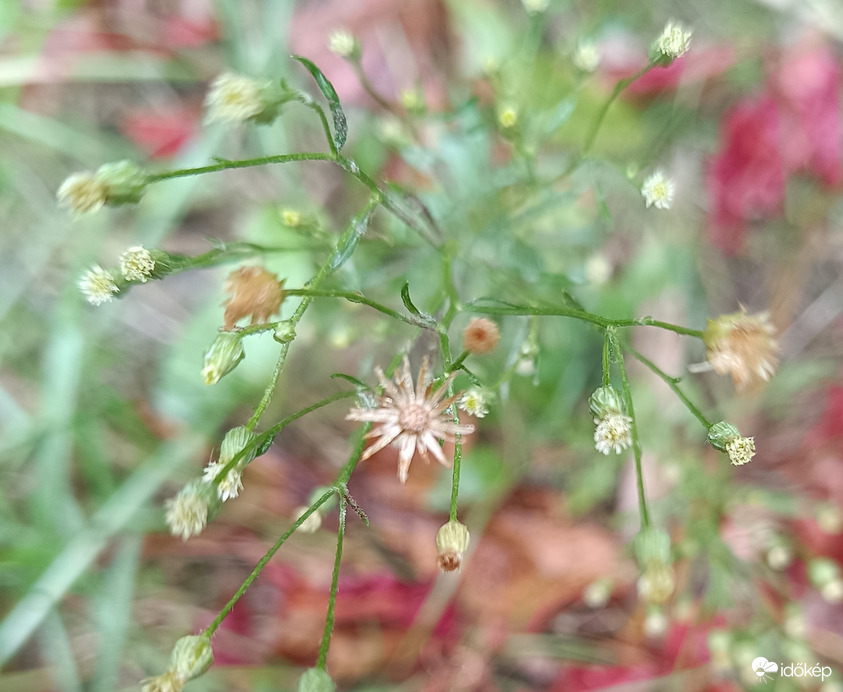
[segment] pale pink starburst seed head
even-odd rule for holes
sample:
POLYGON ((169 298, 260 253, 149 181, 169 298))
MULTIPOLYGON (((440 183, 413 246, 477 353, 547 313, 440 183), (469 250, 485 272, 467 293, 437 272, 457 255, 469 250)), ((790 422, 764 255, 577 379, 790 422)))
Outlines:
POLYGON ((736 389, 743 390, 770 379, 777 369, 779 358, 779 346, 775 334, 775 329, 770 322, 766 313, 750 315, 743 309, 739 312, 721 316, 714 320, 709 320, 703 338, 707 348, 707 359, 717 374, 730 374, 736 389))
POLYGON ((399 448, 399 478, 402 483, 406 483, 410 465, 416 451, 428 462, 431 454, 444 466, 451 467, 451 461, 446 458, 439 441, 454 442, 457 435, 468 434, 474 431, 474 426, 459 424, 447 410, 462 393, 447 397, 448 386, 455 376, 455 372, 449 375, 432 391, 427 381, 428 361, 424 360, 414 387, 408 359, 406 355, 393 380, 388 380, 380 368, 375 369, 383 392, 374 408, 354 408, 345 416, 349 420, 375 423, 375 427, 367 434, 367 438, 376 440, 362 455, 362 460, 368 459, 391 443, 399 448))

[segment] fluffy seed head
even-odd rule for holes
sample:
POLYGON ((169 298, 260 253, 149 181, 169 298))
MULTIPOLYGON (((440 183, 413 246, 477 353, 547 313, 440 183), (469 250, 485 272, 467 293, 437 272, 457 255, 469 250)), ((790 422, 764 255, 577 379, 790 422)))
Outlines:
POLYGON ((197 535, 201 533, 207 523, 210 506, 207 495, 197 482, 189 484, 182 489, 175 498, 170 499, 165 502, 166 513, 165 518, 171 532, 175 536, 181 536, 185 541, 192 535, 197 535))
POLYGON ((250 316, 252 324, 268 321, 271 316, 278 312, 285 296, 283 289, 284 280, 280 281, 276 275, 259 266, 246 266, 231 272, 226 280, 225 291, 231 295, 221 304, 225 307, 224 322, 224 330, 231 331, 240 319, 250 316))
POLYGON ((660 65, 668 65, 686 53, 689 49, 693 32, 677 22, 671 20, 666 25, 662 33, 652 46, 650 53, 652 61, 660 65))
POLYGON ((598 452, 607 455, 613 450, 618 454, 631 445, 631 418, 621 413, 611 412, 600 418, 595 418, 596 427, 594 435, 595 447, 598 452))
POLYGON ((98 210, 106 203, 108 196, 108 186, 94 174, 89 172, 81 172, 70 175, 62 184, 57 191, 57 198, 59 206, 70 209, 74 215, 80 215, 89 212, 98 210))
POLYGON ((500 332, 497 324, 490 319, 475 317, 470 320, 463 332, 463 344, 466 351, 475 354, 484 354, 493 350, 497 345, 500 339, 500 332))
POLYGON ((721 316, 714 320, 709 320, 703 336, 707 349, 706 357, 717 374, 730 374, 736 389, 741 390, 768 380, 775 373, 779 360, 779 347, 774 328, 769 321, 767 312, 750 316, 743 309, 739 312, 721 316))

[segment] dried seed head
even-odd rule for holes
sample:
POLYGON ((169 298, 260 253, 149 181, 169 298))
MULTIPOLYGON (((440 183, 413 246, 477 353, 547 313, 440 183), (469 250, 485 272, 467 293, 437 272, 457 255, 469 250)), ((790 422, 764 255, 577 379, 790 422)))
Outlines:
POLYGON ((455 571, 461 568, 463 554, 467 551, 470 540, 470 535, 466 526, 459 522, 449 521, 440 528, 436 537, 436 542, 438 553, 438 565, 442 571, 455 571))
POLYGON ((770 324, 767 313, 748 315, 743 309, 739 312, 721 316, 714 320, 709 320, 703 338, 707 348, 707 359, 717 374, 730 374, 736 389, 742 390, 762 381, 768 381, 775 372, 779 361, 778 355, 779 349, 774 327, 770 324))
POLYGON ((475 354, 484 354, 493 350, 497 345, 500 339, 500 332, 496 323, 489 319, 485 318, 472 318, 466 327, 463 332, 463 344, 466 351, 475 354))
POLYGON ((276 275, 259 266, 247 266, 231 272, 226 280, 225 291, 231 295, 221 304, 226 308, 224 316, 224 329, 231 332, 240 319, 251 316, 251 324, 266 322, 274 314, 278 312, 285 296, 283 289, 284 280, 280 281, 276 275))

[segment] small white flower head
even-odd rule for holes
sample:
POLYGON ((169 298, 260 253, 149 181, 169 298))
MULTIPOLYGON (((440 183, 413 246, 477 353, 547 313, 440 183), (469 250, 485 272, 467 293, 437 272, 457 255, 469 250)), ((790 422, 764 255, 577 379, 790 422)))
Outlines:
POLYGON ((586 39, 581 39, 578 43, 572 55, 572 61, 575 67, 583 72, 590 73, 595 71, 599 65, 602 57, 599 49, 597 45, 594 41, 586 39))
POLYGON ((187 485, 179 492, 177 496, 166 501, 165 506, 166 511, 165 518, 171 533, 175 536, 180 536, 186 541, 190 536, 200 534, 204 529, 207 523, 210 509, 210 503, 208 493, 201 482, 194 482, 187 485))
POLYGON ((653 608, 648 611, 643 624, 643 628, 645 636, 650 639, 659 639, 663 637, 667 631, 669 621, 663 610, 659 608, 653 608))
POLYGON ((342 28, 336 28, 330 35, 328 41, 328 47, 331 52, 340 57, 347 59, 359 57, 360 53, 360 46, 353 34, 347 30, 342 28))
POLYGON ((530 14, 541 13, 547 11, 549 4, 549 0, 522 0, 522 3, 526 11, 530 14))
POLYGON ((631 429, 632 418, 619 412, 607 413, 602 419, 595 418, 596 427, 594 435, 595 449, 606 456, 613 450, 617 455, 632 444, 631 429))
MULTIPOLYGON (((314 533, 322 527, 322 517, 321 512, 317 509, 299 526, 298 531, 309 534, 314 533)), ((294 515, 297 519, 301 518, 309 508, 308 506, 300 506, 294 510, 294 515)))
POLYGON ((675 193, 675 184, 671 178, 667 177, 662 170, 657 170, 644 181, 641 188, 641 193, 644 199, 647 208, 653 206, 658 209, 669 209, 672 205, 675 193))
POLYGON ((492 398, 492 394, 486 390, 476 387, 472 387, 466 391, 458 401, 458 407, 470 415, 480 418, 485 417, 489 411, 489 403, 492 398))
MULTIPOLYGON (((220 500, 224 502, 229 499, 236 498, 243 488, 242 477, 242 472, 237 466, 233 466, 216 485, 216 491, 220 500)), ((227 465, 227 462, 215 461, 208 464, 203 471, 203 482, 208 483, 214 483, 227 465)))
POLYGON ((122 253, 120 257, 120 267, 123 277, 128 281, 137 281, 143 283, 147 282, 155 270, 156 264, 151 252, 141 246, 134 246, 122 253))
POLYGON ((111 301, 114 295, 118 293, 119 289, 111 273, 96 264, 82 276, 78 283, 79 288, 86 297, 89 303, 96 306, 111 301))
POLYGON ((602 578, 592 582, 584 589, 582 597, 583 602, 590 608, 595 609, 603 608, 608 602, 612 593, 612 581, 606 578, 602 578))
POLYGON ((612 265, 603 253, 598 252, 594 254, 586 261, 585 268, 585 277, 589 284, 596 286, 601 286, 607 283, 611 276, 613 269, 612 265))
POLYGON ((650 562, 644 570, 637 583, 638 596, 645 602, 652 605, 664 605, 671 597, 675 589, 675 579, 673 569, 670 565, 660 561, 655 560, 650 562))
POLYGON ((766 561, 769 567, 776 571, 781 571, 785 569, 792 563, 793 557, 793 551, 786 545, 782 544, 778 544, 770 547, 766 554, 766 561))
POLYGON ((670 64, 689 50, 693 32, 677 22, 671 20, 666 25, 662 33, 651 47, 650 56, 652 62, 659 65, 665 66, 670 64))
POLYGON ((755 445, 753 437, 736 437, 725 444, 726 450, 732 465, 739 466, 750 462, 755 454, 755 445))
POLYGON ((218 121, 234 125, 250 121, 255 121, 263 123, 271 122, 277 115, 283 99, 278 95, 272 94, 272 84, 267 81, 259 81, 247 76, 228 72, 222 74, 215 79, 205 99, 206 115, 206 122, 210 123, 218 121))
POLYGON ((81 172, 70 175, 62 184, 57 191, 58 206, 70 209, 74 215, 80 215, 85 213, 99 210, 106 203, 108 196, 108 186, 96 174, 88 172, 81 172))

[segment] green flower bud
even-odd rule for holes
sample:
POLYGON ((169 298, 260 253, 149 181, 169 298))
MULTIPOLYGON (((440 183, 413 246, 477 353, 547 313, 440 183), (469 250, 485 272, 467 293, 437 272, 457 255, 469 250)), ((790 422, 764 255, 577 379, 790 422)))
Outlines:
POLYGON ((337 687, 327 672, 318 668, 309 668, 301 677, 298 684, 297 692, 334 692, 337 687))
POLYGON ((707 441, 716 449, 724 452, 728 451, 726 445, 733 440, 740 437, 740 433, 734 425, 721 421, 711 426, 708 431, 707 441))
POLYGON ((136 164, 127 160, 117 162, 104 164, 97 171, 95 177, 105 185, 107 190, 106 204, 113 206, 139 203, 145 191, 147 183, 147 173, 136 164))
POLYGON ((621 395, 617 390, 610 386, 604 386, 597 389, 589 398, 589 409, 596 420, 603 420, 609 413, 619 413, 623 414, 625 409, 621 395))
POLYGON ((633 544, 635 554, 638 564, 642 569, 646 569, 650 564, 655 562, 665 564, 670 564, 670 539, 668 534, 662 529, 653 527, 649 527, 641 530, 634 539, 633 544))
POLYGON ((170 668, 182 682, 197 678, 206 672, 213 663, 213 652, 208 637, 201 635, 181 637, 176 643, 171 654, 170 668))
MULTIPOLYGON (((246 448, 249 443, 254 439, 255 435, 244 426, 238 426, 228 431, 221 444, 219 463, 224 465, 231 461, 236 455, 246 448)), ((253 448, 240 459, 237 466, 241 468, 245 467, 255 456, 257 448, 253 448)))
POLYGON ((294 326, 290 320, 284 320, 279 322, 274 333, 273 338, 280 343, 288 343, 293 341, 296 337, 296 331, 294 326))
POLYGON ((245 355, 239 334, 224 331, 219 333, 217 337, 206 352, 204 358, 204 366, 202 370, 202 378, 206 385, 211 385, 215 384, 238 365, 245 355))
POLYGON ((468 548, 470 540, 470 535, 466 526, 459 522, 450 521, 439 528, 436 538, 436 544, 438 552, 438 565, 442 571, 451 571, 460 570, 462 557, 468 548))

